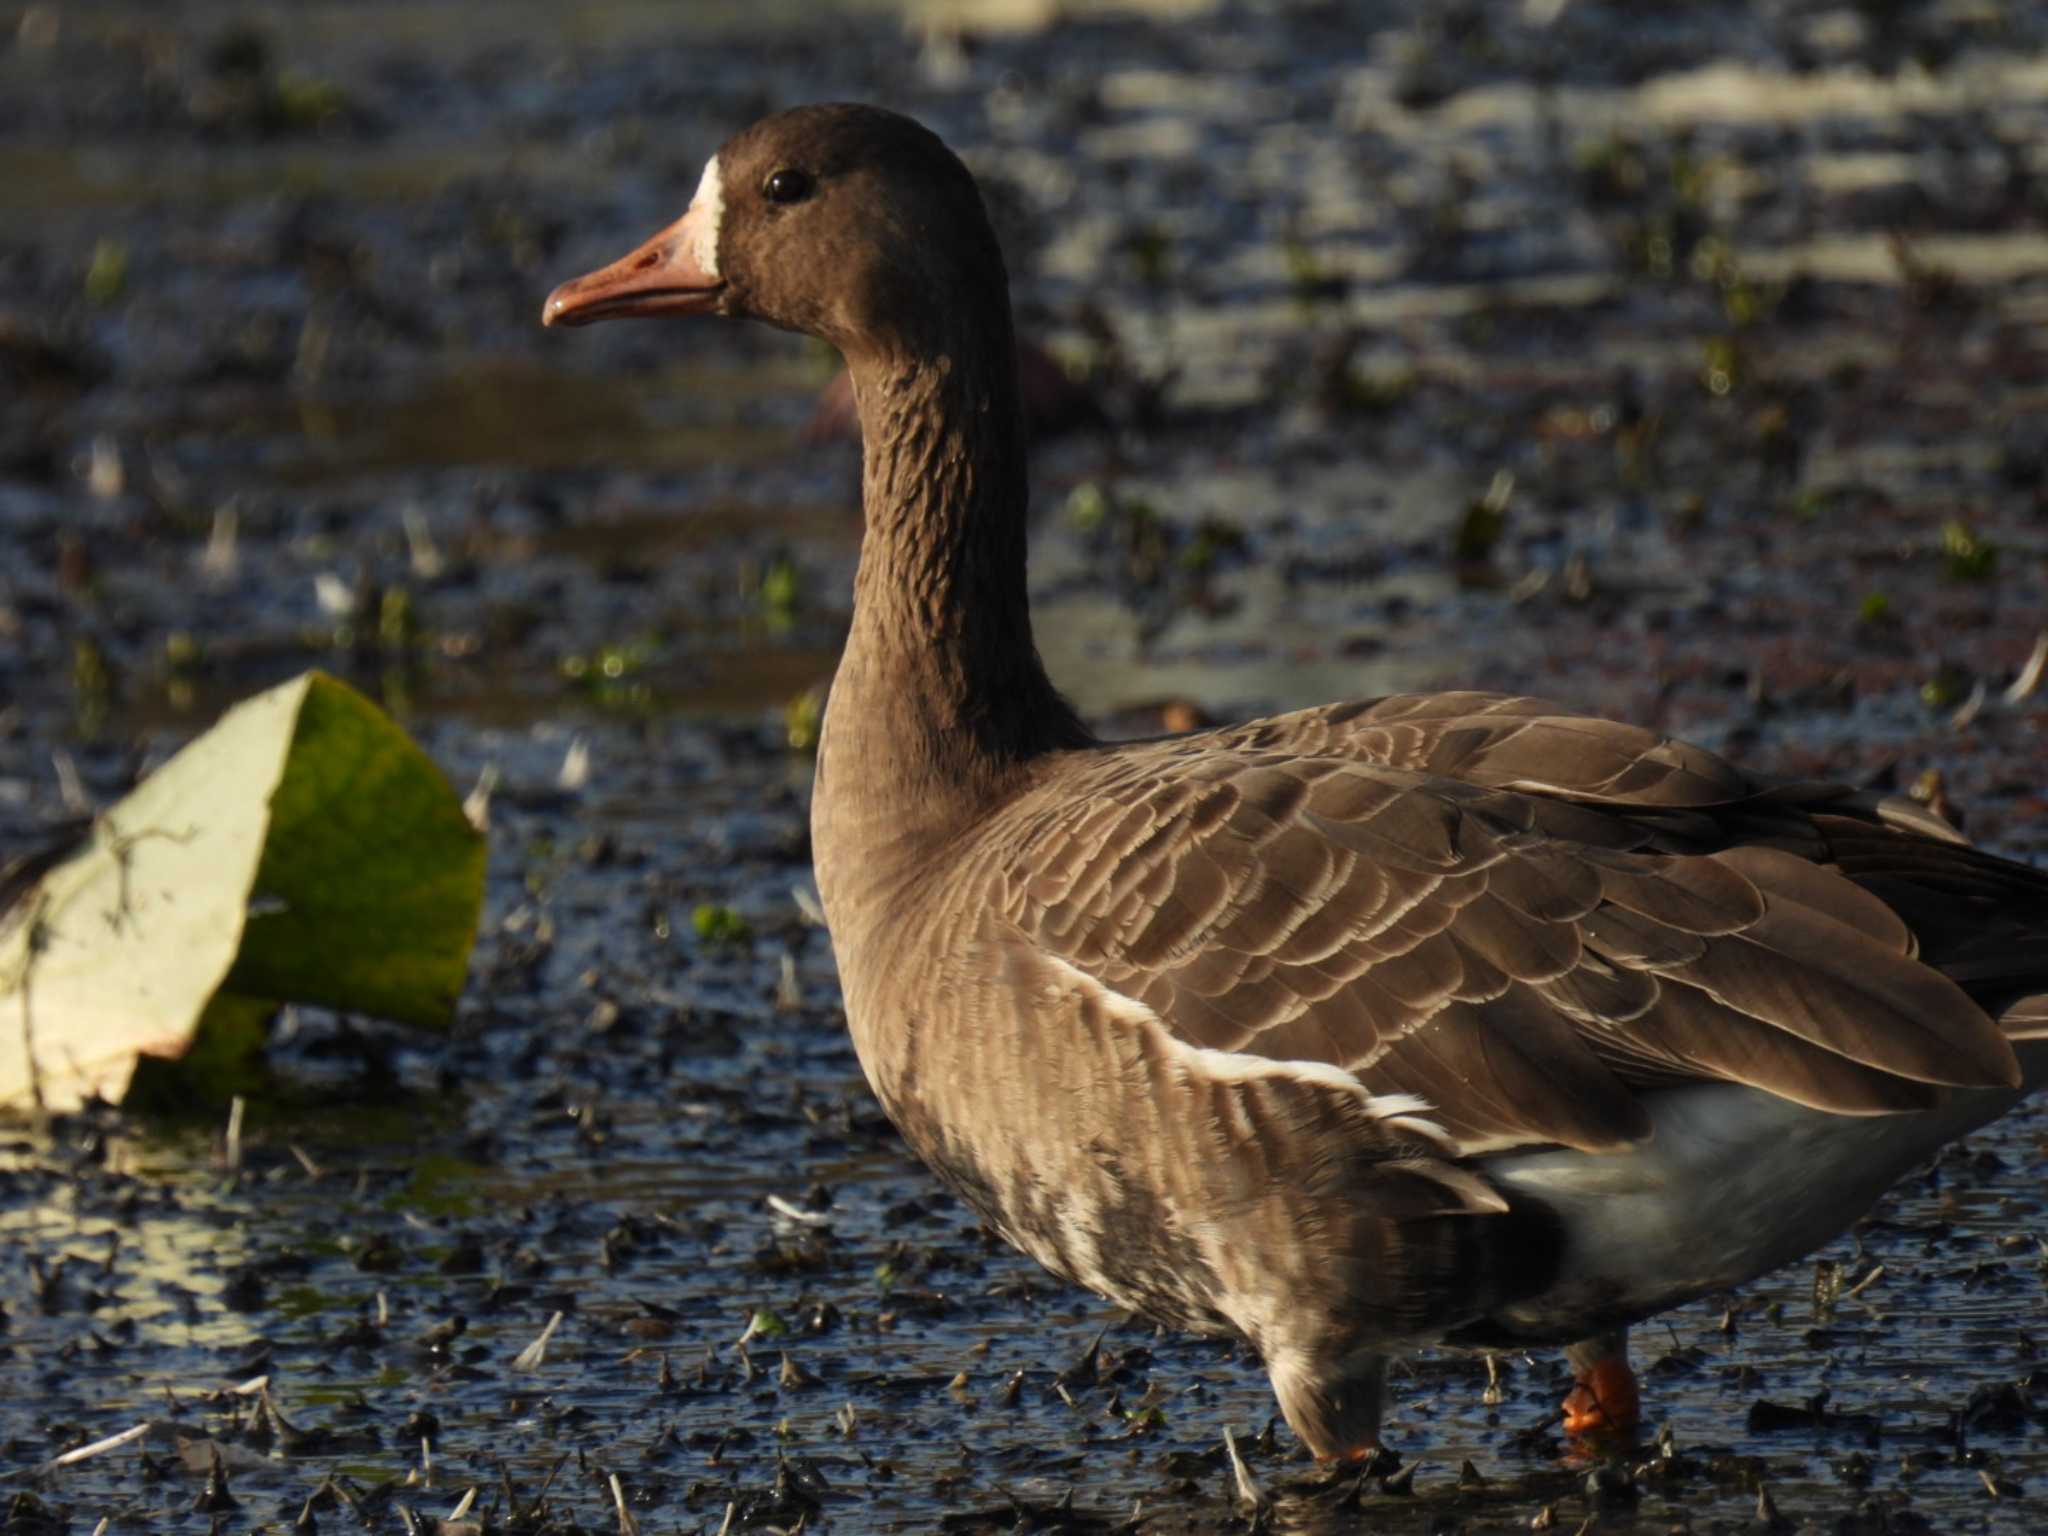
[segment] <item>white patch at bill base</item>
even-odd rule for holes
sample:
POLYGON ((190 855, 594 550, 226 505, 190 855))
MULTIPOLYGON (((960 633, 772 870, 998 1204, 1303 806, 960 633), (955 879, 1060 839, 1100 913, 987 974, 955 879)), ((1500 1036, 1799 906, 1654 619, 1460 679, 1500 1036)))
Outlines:
POLYGON ((691 222, 690 255, 700 270, 709 277, 719 277, 718 248, 723 215, 722 176, 718 158, 715 154, 707 162, 687 215, 691 222))

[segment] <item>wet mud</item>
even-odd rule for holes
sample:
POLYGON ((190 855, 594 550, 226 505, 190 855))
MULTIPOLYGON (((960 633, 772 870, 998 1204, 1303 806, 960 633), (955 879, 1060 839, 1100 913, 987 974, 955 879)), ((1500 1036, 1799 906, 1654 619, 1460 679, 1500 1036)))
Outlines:
POLYGON ((1129 734, 1416 686, 1523 690, 1661 725, 1766 769, 1916 789, 2004 854, 2048 859, 2048 694, 2023 676, 2048 616, 2048 21, 2032 6, 1542 4, 897 8, 371 5, 230 6, 16 5, 0 26, 0 857, 109 802, 233 698, 316 664, 381 697, 465 788, 491 775, 492 884, 471 987, 446 1042, 306 1010, 281 1021, 276 1086, 230 1150, 214 1113, 167 1125, 112 1113, 11 1130, 0 1144, 0 1505, 9 1531, 1003 1529, 2033 1532, 2048 1488, 2043 1111, 2030 1107, 1946 1154, 1814 1259, 1638 1330, 1650 1432, 1601 1456, 1560 1440, 1561 1360, 1422 1355, 1394 1372, 1386 1435, 1403 1463, 1338 1474, 1304 1459, 1244 1351, 1123 1320, 1008 1253, 908 1159, 859 1079, 808 884, 808 754, 860 543, 855 450, 801 439, 837 360, 796 339, 714 324, 539 332, 540 297, 673 217, 721 137, 775 105, 854 96, 916 112, 967 154, 999 212, 1024 331, 1089 392, 1101 419, 1035 450, 1034 596, 1049 667, 1090 717, 1129 734), (1248 1506, 1223 1445, 1229 1430, 1260 1498, 1248 1506))

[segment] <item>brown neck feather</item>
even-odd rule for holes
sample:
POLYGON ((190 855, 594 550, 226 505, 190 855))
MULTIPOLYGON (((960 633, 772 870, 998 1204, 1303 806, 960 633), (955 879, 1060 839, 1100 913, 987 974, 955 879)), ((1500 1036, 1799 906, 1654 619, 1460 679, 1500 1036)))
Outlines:
POLYGON ((893 849, 907 860, 970 822, 1019 780, 1032 758, 1092 739, 1049 682, 1032 640, 1025 577, 1026 477, 1014 358, 1005 295, 944 336, 875 347, 849 355, 864 438, 864 534, 849 641, 832 689, 813 815, 821 886, 831 904, 836 875, 857 866, 863 880, 887 880, 893 849))

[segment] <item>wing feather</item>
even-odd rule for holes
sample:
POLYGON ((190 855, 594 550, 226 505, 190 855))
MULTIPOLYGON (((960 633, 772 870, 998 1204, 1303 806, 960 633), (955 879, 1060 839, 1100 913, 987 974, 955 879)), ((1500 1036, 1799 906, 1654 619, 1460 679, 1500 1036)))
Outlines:
POLYGON ((2048 878, 1939 839, 1831 786, 1760 783, 1705 751, 1533 700, 1478 694, 1399 696, 1073 758, 986 829, 985 884, 962 899, 975 918, 1136 1000, 1184 1044, 1253 1061, 1313 1063, 1357 1074, 1374 1094, 1415 1094, 1466 1151, 1543 1143, 1609 1149, 1648 1133, 1641 1095, 1692 1080, 1743 1082, 1831 1112, 1871 1115, 1924 1107, 1944 1088, 2016 1082, 2008 1036, 2048 1032, 2048 958, 1944 914, 1960 901, 2048 910, 2048 878), (1925 961, 1932 942, 1963 984, 1925 961), (1997 983, 2004 1025, 1981 997, 1997 983))

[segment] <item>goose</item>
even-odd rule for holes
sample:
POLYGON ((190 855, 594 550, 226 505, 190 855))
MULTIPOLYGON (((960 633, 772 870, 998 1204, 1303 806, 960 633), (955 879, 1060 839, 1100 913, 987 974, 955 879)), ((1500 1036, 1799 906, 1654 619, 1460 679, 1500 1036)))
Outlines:
POLYGON ((1476 692, 1415 693, 1325 706, 1163 739, 1099 742, 1054 687, 1034 646, 1026 586, 1026 471, 1006 270, 971 174, 932 132, 889 110, 840 103, 787 110, 742 130, 712 156, 682 217, 620 260, 555 288, 542 309, 547 326, 641 316, 741 316, 821 338, 845 355, 862 427, 865 519, 849 635, 824 719, 812 805, 815 875, 865 1078, 910 1148, 986 1222, 1055 1274, 1164 1325, 1240 1336, 1258 1352, 1291 1430, 1319 1459, 1367 1459, 1379 1448, 1386 1361, 1415 1349, 1563 1346, 1575 1379, 1562 1416, 1572 1434, 1625 1432, 1642 1411, 1626 1350, 1630 1324, 1791 1261, 1842 1232, 1895 1180, 1948 1141, 2004 1113, 2041 1079, 2048 1028, 2048 874, 1976 849, 1921 808, 1837 785, 1766 778, 1697 747, 1537 699, 1476 692))

